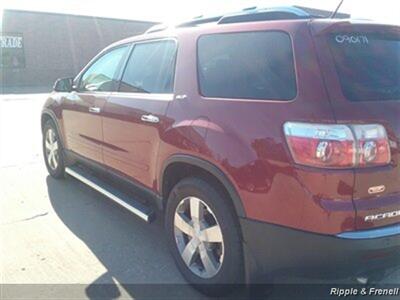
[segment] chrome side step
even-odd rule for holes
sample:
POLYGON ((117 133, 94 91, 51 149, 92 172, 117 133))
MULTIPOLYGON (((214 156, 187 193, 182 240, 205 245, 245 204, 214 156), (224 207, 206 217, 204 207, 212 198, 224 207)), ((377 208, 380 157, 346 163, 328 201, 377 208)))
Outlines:
POLYGON ((102 180, 94 176, 88 172, 83 169, 78 167, 73 166, 71 167, 66 167, 65 172, 78 180, 104 195, 118 204, 136 215, 145 221, 150 222, 154 220, 154 212, 150 208, 139 202, 131 198, 108 184, 102 180))

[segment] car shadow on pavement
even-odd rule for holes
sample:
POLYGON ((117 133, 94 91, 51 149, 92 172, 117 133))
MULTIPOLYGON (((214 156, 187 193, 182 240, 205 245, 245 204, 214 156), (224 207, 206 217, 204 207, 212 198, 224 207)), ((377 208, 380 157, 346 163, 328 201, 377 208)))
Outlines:
MULTIPOLYGON (((179 273, 169 252, 163 230, 162 221, 159 219, 149 225, 93 190, 81 183, 71 178, 64 180, 56 180, 49 176, 46 180, 50 202, 55 212, 59 218, 75 236, 82 240, 101 263, 107 271, 89 284, 86 290, 86 296, 91 299, 112 299, 130 297, 137 299, 209 299, 188 285, 179 273)), ((229 296, 225 299, 237 298, 242 299, 247 298, 246 290, 229 296)))

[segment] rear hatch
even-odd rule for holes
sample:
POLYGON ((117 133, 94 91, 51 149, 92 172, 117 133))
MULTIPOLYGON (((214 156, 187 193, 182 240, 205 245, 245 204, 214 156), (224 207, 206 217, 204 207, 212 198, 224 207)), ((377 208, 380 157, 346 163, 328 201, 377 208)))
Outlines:
POLYGON ((311 23, 311 28, 314 38, 321 68, 328 92, 332 108, 338 123, 355 124, 380 124, 384 126, 388 137, 391 157, 390 163, 384 166, 372 166, 354 168, 355 176, 353 200, 356 211, 356 229, 365 229, 384 226, 400 222, 400 167, 399 163, 400 117, 400 27, 367 23, 359 23, 351 21, 316 21, 311 23))

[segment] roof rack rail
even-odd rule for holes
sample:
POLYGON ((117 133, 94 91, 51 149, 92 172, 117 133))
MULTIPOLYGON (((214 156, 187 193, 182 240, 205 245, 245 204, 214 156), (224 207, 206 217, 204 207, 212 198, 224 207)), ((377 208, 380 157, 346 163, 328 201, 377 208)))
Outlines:
POLYGON ((276 20, 295 19, 303 19, 320 17, 322 16, 315 16, 310 14, 306 11, 300 8, 292 6, 286 6, 282 7, 262 8, 252 7, 245 8, 241 11, 229 14, 209 17, 205 17, 201 16, 195 18, 189 21, 177 25, 177 27, 190 27, 208 23, 226 24, 231 23, 249 22, 258 21, 276 20))
POLYGON ((166 30, 169 27, 165 24, 161 24, 163 23, 154 25, 147 30, 146 29, 145 34, 147 34, 160 31, 166 30))
MULTIPOLYGON (((319 15, 312 15, 301 8, 293 6, 276 7, 266 8, 258 8, 256 6, 245 8, 241 11, 229 14, 206 17, 200 16, 196 17, 191 20, 177 25, 176 28, 189 27, 210 23, 223 24, 246 22, 250 22, 274 20, 302 19, 315 18, 319 18, 324 17, 319 15)), ((147 30, 145 34, 166 30, 169 26, 162 24, 156 24, 147 30)))
POLYGON ((218 22, 223 16, 224 15, 220 15, 218 16, 208 17, 204 18, 203 16, 197 17, 190 21, 185 22, 178 25, 175 27, 188 27, 195 26, 208 23, 218 22))
POLYGON ((253 6, 251 7, 243 8, 242 11, 247 11, 257 9, 257 6, 253 6))
POLYGON ((244 10, 240 12, 227 15, 223 16, 218 22, 218 24, 238 23, 243 22, 252 22, 259 21, 276 20, 299 19, 305 19, 314 17, 304 10, 296 7, 290 6, 283 7, 263 8, 259 9, 255 8, 251 9, 251 8, 244 10))

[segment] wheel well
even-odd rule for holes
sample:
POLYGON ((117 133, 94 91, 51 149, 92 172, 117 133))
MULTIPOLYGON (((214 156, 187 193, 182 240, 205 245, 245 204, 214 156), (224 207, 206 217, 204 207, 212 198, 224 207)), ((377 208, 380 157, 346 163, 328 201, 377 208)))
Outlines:
MULTIPOLYGON (((229 192, 222 182, 213 174, 206 170, 198 166, 183 162, 175 162, 168 165, 163 174, 162 189, 162 198, 167 200, 171 191, 176 184, 181 180, 188 177, 195 177, 200 178, 206 181, 211 184, 227 199, 232 200, 232 198, 229 192)), ((235 208, 235 205, 230 201, 228 201, 232 204, 232 208, 238 213, 235 208)))
POLYGON ((60 138, 60 142, 63 147, 64 147, 64 145, 61 133, 59 126, 59 125, 54 117, 49 113, 42 113, 41 118, 41 129, 43 133, 44 127, 47 121, 51 120, 54 124, 55 128, 57 131, 60 138))
POLYGON ((51 116, 45 113, 43 115, 42 113, 41 120, 41 127, 43 133, 44 125, 45 125, 47 121, 52 119, 51 116))

